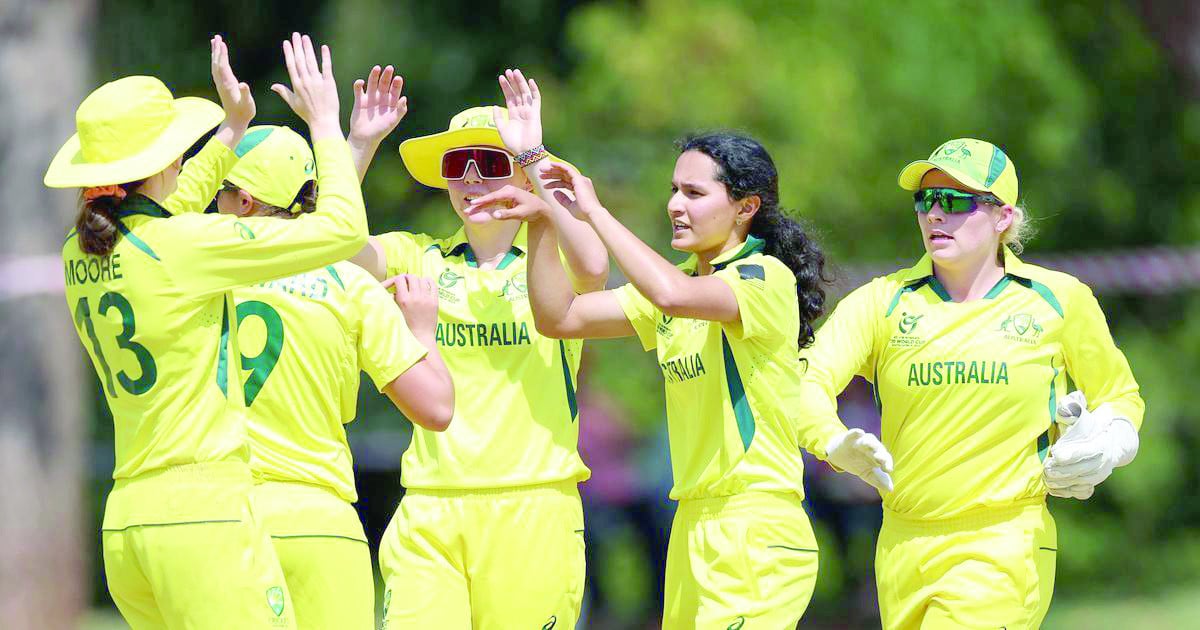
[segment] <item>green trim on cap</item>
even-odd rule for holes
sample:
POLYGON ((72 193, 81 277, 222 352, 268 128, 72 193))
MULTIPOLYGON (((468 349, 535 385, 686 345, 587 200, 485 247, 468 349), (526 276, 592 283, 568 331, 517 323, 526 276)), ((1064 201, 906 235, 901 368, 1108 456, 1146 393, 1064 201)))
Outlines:
POLYGON ((235 154, 239 159, 264 141, 275 129, 275 127, 263 127, 246 133, 235 149, 235 154))
POLYGON ((993 145, 993 151, 990 162, 988 174, 984 183, 986 187, 990 187, 1003 172, 1007 164, 1007 156, 998 148, 993 145))

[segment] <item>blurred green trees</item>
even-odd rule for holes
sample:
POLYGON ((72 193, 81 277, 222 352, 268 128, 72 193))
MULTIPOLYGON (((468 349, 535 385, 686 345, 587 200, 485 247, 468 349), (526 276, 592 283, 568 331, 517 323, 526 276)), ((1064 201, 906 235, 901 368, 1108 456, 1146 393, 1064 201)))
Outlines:
MULTIPOLYGON (((1200 104, 1188 98, 1181 79, 1126 2, 999 0, 964 3, 956 0, 734 2, 661 0, 557 3, 546 0, 416 3, 381 0, 313 0, 248 3, 210 1, 202 12, 159 0, 108 0, 96 29, 97 78, 144 72, 160 75, 180 93, 210 94, 205 39, 211 31, 228 34, 235 68, 254 87, 262 119, 297 124, 267 87, 284 76, 277 43, 291 30, 306 30, 333 46, 336 71, 346 89, 374 63, 394 63, 406 79, 411 113, 381 150, 364 186, 374 231, 404 228, 446 234, 457 226, 442 192, 420 188, 405 172, 395 149, 402 138, 443 130, 450 116, 468 106, 501 102, 494 77, 505 68, 520 66, 543 86, 547 144, 594 178, 602 198, 631 227, 665 252, 669 233, 664 209, 675 156, 672 141, 694 130, 739 128, 763 140, 780 167, 783 202, 816 229, 833 262, 905 262, 919 256, 908 196, 894 184, 899 169, 951 137, 976 136, 1000 144, 1018 166, 1022 196, 1040 232, 1028 248, 1032 254, 1200 242, 1200 104)), ((1118 473, 1087 504, 1053 500, 1060 528, 1059 592, 1149 590, 1200 574, 1200 483, 1198 413, 1189 405, 1190 377, 1200 373, 1200 295, 1193 293, 1156 296, 1100 296, 1116 338, 1128 356, 1148 404, 1139 460, 1118 473)), ((662 419, 661 379, 634 341, 593 343, 581 379, 627 403, 631 422, 645 429, 662 419)), ((400 424, 385 402, 368 395, 356 431, 400 424)), ((98 413, 98 435, 109 435, 107 414, 98 413)))

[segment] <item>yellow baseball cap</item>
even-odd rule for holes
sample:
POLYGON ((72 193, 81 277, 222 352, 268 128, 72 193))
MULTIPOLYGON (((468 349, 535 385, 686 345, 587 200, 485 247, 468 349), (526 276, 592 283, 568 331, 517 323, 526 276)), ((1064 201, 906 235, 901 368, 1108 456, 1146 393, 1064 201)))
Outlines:
POLYGON ((933 151, 927 160, 914 161, 905 166, 899 174, 898 183, 902 189, 915 191, 919 189, 923 177, 929 170, 940 169, 963 185, 979 191, 991 193, 1006 204, 1016 205, 1018 198, 1018 182, 1015 166, 1003 151, 991 143, 971 138, 961 138, 946 142, 933 151))
MULTIPOLYGON (((450 120, 447 131, 406 140, 400 144, 400 153, 407 169, 418 182, 434 188, 446 189, 448 184, 441 174, 442 159, 446 151, 457 148, 478 146, 493 147, 507 151, 498 131, 493 115, 494 108, 505 121, 509 115, 504 107, 480 106, 467 109, 457 114, 450 120)), ((563 161, 551 154, 550 158, 556 161, 563 161)))
POLYGON ((314 154, 307 141, 295 131, 285 126, 263 125, 249 128, 235 149, 238 161, 225 178, 230 182, 244 190, 259 201, 281 208, 297 211, 301 208, 293 202, 305 182, 316 180, 314 154))
POLYGON ((93 91, 76 110, 76 132, 55 155, 44 177, 45 186, 56 188, 91 187, 139 181, 161 172, 187 151, 189 147, 223 120, 225 115, 220 106, 203 98, 191 97, 175 98, 163 82, 151 76, 130 76, 107 83, 93 91))

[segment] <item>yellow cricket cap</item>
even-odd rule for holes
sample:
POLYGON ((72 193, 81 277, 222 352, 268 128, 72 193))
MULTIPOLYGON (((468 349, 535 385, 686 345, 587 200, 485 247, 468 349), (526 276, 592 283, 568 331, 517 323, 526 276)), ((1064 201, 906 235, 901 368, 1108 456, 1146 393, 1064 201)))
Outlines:
MULTIPOLYGON (((450 149, 479 146, 492 147, 507 151, 498 131, 493 114, 494 109, 505 121, 509 115, 504 107, 480 106, 467 109, 457 114, 450 120, 447 131, 406 140, 400 144, 400 153, 407 169, 418 182, 430 187, 444 189, 448 187, 447 181, 441 176, 441 166, 443 155, 450 149)), ((561 162, 559 158, 551 154, 550 159, 561 162)))
POLYGON ((1006 204, 1015 205, 1018 200, 1018 183, 1015 166, 1003 151, 991 143, 971 138, 961 138, 946 142, 933 151, 927 160, 913 161, 904 167, 898 177, 899 186, 906 190, 919 190, 923 175, 933 169, 940 169, 965 186, 979 191, 991 193, 1006 204))
POLYGON ((308 142, 295 131, 285 126, 262 125, 250 127, 234 150, 239 160, 225 178, 247 192, 257 200, 277 207, 297 211, 301 208, 295 203, 297 194, 305 183, 316 179, 314 154, 308 142))
POLYGON ((119 184, 141 180, 161 172, 182 155, 194 143, 225 119, 221 106, 202 98, 192 97, 174 98, 167 86, 158 79, 150 76, 130 76, 107 83, 93 91, 76 110, 76 132, 55 155, 44 177, 45 186, 56 188, 88 187, 119 184))

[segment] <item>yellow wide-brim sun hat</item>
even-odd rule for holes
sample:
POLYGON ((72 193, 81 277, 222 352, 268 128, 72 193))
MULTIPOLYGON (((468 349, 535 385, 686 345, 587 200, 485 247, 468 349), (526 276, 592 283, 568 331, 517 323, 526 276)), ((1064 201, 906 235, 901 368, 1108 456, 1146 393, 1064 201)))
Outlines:
MULTIPOLYGON (((482 106, 467 109, 455 115, 450 121, 447 131, 406 140, 400 144, 400 154, 408 171, 420 183, 433 188, 446 189, 448 184, 441 174, 442 157, 448 150, 466 147, 492 147, 507 151, 495 123, 493 109, 506 120, 508 115, 505 107, 482 106)), ((550 159, 561 162, 560 158, 550 155, 550 159)))
POLYGON ((915 191, 920 189, 923 176, 929 171, 935 169, 941 170, 963 185, 981 192, 990 192, 1007 205, 1016 205, 1018 201, 1018 182, 1015 165, 1001 149, 986 141, 970 138, 959 138, 947 142, 935 149, 928 159, 913 161, 904 167, 897 178, 901 189, 915 191))
POLYGON ((192 97, 175 98, 163 82, 151 76, 132 76, 109 82, 92 92, 76 110, 76 132, 55 155, 44 177, 45 186, 56 188, 88 187, 121 184, 143 180, 166 169, 206 133, 221 123, 225 116, 221 106, 202 98, 192 97))
POLYGON ((226 176, 227 180, 242 189, 261 202, 296 212, 301 210, 300 206, 294 203, 297 195, 306 182, 316 180, 314 153, 307 141, 295 131, 285 126, 263 125, 249 128, 235 149, 239 160, 226 176))

